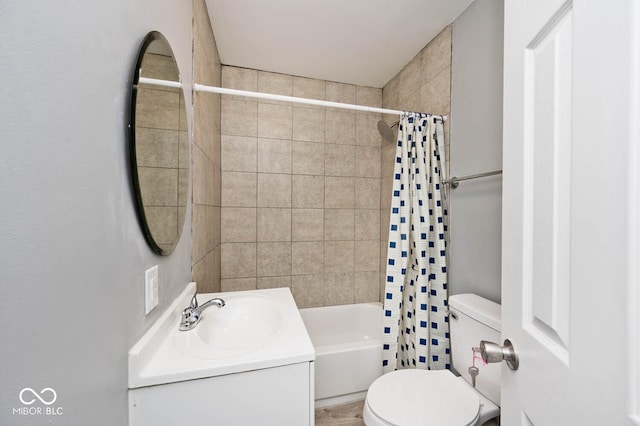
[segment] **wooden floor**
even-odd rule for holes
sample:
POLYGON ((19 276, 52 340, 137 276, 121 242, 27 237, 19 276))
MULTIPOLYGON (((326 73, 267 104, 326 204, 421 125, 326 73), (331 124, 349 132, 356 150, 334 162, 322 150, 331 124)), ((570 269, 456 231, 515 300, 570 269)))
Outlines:
POLYGON ((353 403, 331 407, 316 409, 315 412, 315 422, 316 426, 364 426, 362 415, 364 401, 359 401, 353 403))
MULTIPOLYGON (((353 403, 325 408, 315 409, 315 422, 316 426, 365 426, 362 416, 364 401, 359 401, 353 403)), ((484 423, 483 426, 500 426, 500 416, 484 423)))

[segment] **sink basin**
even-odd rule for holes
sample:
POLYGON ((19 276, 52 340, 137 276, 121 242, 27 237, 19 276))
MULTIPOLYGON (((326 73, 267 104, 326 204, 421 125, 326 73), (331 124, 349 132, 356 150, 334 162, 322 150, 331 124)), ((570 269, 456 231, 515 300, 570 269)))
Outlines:
MULTIPOLYGON (((221 359, 247 353, 260 348, 279 334, 283 329, 283 320, 276 301, 268 296, 252 294, 234 294, 224 298, 226 304, 223 308, 209 307, 204 311, 200 321, 194 329, 177 333, 174 337, 173 342, 177 350, 187 356, 204 359, 221 359)), ((201 305, 206 302, 205 298, 198 295, 198 301, 201 305)))

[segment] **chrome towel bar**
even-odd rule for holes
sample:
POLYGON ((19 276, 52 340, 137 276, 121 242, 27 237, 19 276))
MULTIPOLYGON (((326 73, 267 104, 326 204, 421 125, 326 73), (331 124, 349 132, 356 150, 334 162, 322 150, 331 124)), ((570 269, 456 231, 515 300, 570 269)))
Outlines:
POLYGON ((496 175, 502 175, 502 170, 493 171, 477 174, 460 177, 453 177, 447 180, 443 181, 443 184, 450 185, 454 189, 458 187, 460 181, 463 181, 473 179, 486 177, 496 175))

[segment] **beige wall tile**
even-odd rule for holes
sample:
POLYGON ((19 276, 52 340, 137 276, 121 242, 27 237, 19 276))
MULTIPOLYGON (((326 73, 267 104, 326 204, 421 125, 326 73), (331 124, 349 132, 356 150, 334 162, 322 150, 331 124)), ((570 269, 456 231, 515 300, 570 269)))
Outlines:
POLYGON ((208 213, 208 217, 211 217, 211 221, 208 226, 212 227, 213 231, 213 240, 214 246, 219 247, 221 240, 221 206, 207 206, 210 213, 208 213))
POLYGON ((421 89, 418 89, 407 98, 403 100, 402 104, 405 109, 409 111, 419 112, 430 111, 430 108, 426 108, 421 102, 421 89))
POLYGON ((258 107, 257 102, 235 99, 222 98, 221 105, 221 129, 222 135, 241 136, 255 137, 258 133, 258 107))
POLYGON ((425 81, 429 81, 439 74, 444 69, 451 66, 451 55, 452 27, 451 25, 442 30, 426 47, 420 54, 421 62, 421 74, 424 80, 425 81))
POLYGON ((257 242, 291 241, 291 208, 258 208, 257 227, 257 242))
POLYGON ((292 277, 292 293, 298 307, 300 308, 324 306, 325 302, 324 297, 324 283, 323 274, 315 274, 313 275, 298 275, 292 277))
POLYGON ((222 235, 220 230, 220 226, 222 213, 222 208, 219 206, 208 206, 211 211, 211 215, 207 217, 212 217, 211 222, 208 226, 211 226, 213 229, 213 244, 217 247, 219 247, 222 240, 222 235))
POLYGON ((370 87, 362 86, 356 86, 356 104, 361 105, 382 108, 382 89, 370 87))
POLYGON ((255 276, 251 278, 229 279, 221 279, 221 292, 245 291, 254 290, 257 288, 256 280, 255 276))
POLYGON ((221 85, 221 66, 217 49, 210 23, 206 5, 204 0, 194 1, 193 22, 193 43, 194 81, 204 84, 221 85))
POLYGON ((386 84, 382 90, 382 97, 383 107, 389 109, 400 109, 399 102, 399 90, 400 72, 386 84))
POLYGON ((376 115, 361 113, 356 113, 356 144, 360 146, 380 147, 382 143, 382 139, 377 127, 377 122, 381 119, 381 115, 376 115))
POLYGON ((379 147, 363 146, 357 146, 355 150, 356 161, 355 168, 355 177, 362 177, 379 178, 381 174, 381 150, 379 147))
POLYGON ((292 274, 295 275, 322 274, 323 270, 323 242, 320 241, 316 242, 292 242, 292 274))
POLYGON ((295 106, 293 108, 293 139, 301 141, 318 142, 324 142, 325 138, 325 113, 324 109, 306 108, 295 106))
POLYGON ((372 210, 355 210, 355 240, 371 240, 380 238, 380 210, 376 209, 372 210))
POLYGON ((324 237, 324 209, 292 209, 292 241, 322 241, 324 237))
POLYGON ((257 138, 253 137, 232 136, 224 135, 221 138, 221 148, 222 152, 221 167, 222 171, 253 172, 257 172, 257 138))
POLYGON ((354 241, 325 241, 324 246, 324 270, 325 274, 329 273, 354 271, 354 241))
POLYGON ((326 100, 336 102, 344 103, 355 104, 356 100, 356 87, 355 85, 332 82, 326 82, 326 100))
POLYGON ((325 208, 354 208, 355 196, 354 198, 355 180, 351 177, 335 177, 325 176, 325 208))
POLYGON ((291 207, 291 175, 258 173, 258 193, 257 197, 258 207, 291 207))
POLYGON ((241 278, 256 277, 256 243, 221 243, 221 278, 241 278))
POLYGON ((325 100, 326 82, 323 80, 319 80, 293 76, 293 96, 311 99, 325 100))
POLYGON ((394 175, 394 170, 396 159, 396 151, 397 147, 393 144, 383 145, 381 152, 381 177, 386 178, 393 179, 394 175))
POLYGON ((355 272, 347 272, 345 273, 325 273, 324 280, 325 304, 330 305, 350 304, 354 302, 355 272))
POLYGON ((212 198, 210 203, 206 203, 214 205, 221 206, 222 203, 221 198, 221 190, 222 186, 221 182, 222 178, 222 173, 218 164, 212 162, 213 169, 212 172, 211 180, 206 181, 205 184, 208 187, 207 192, 207 198, 212 198))
POLYGON ((257 288, 260 289, 279 288, 286 287, 290 288, 291 286, 292 276, 278 276, 276 277, 261 277, 257 278, 257 288))
POLYGON ((292 178, 292 206, 295 208, 324 208, 324 191, 325 189, 323 176, 316 176, 294 175, 292 178))
POLYGON ((324 175, 324 144, 320 143, 293 141, 293 151, 292 170, 293 174, 314 175, 324 175))
POLYGON ((258 263, 257 276, 259 277, 272 276, 280 276, 291 275, 291 242, 262 242, 258 244, 258 263))
POLYGON ((217 217, 215 210, 220 208, 211 206, 197 205, 193 205, 192 210, 192 228, 199 231, 193 233, 192 240, 193 247, 192 254, 194 261, 198 262, 203 259, 206 255, 212 251, 219 242, 216 242, 214 236, 216 225, 215 221, 217 217))
POLYGON ((193 279, 197 284, 197 292, 202 293, 221 292, 220 273, 220 251, 219 247, 209 253, 202 259, 193 265, 193 279))
POLYGON ((355 147, 348 145, 325 144, 325 176, 354 176, 355 166, 355 147))
POLYGON ((211 159, 205 154, 199 146, 194 144, 193 147, 193 170, 192 174, 193 186, 193 202, 200 204, 212 204, 213 198, 214 198, 210 187, 214 178, 215 170, 215 165, 211 159))
POLYGON ((226 88, 241 90, 254 91, 254 92, 258 90, 258 73, 256 70, 229 66, 222 66, 222 76, 221 78, 222 86, 226 88))
POLYGON ((177 221, 178 209, 175 207, 159 207, 145 206, 144 212, 146 221, 156 243, 163 248, 168 248, 167 245, 171 245, 176 239, 178 230, 177 225, 177 221))
POLYGON ((256 242, 256 208, 246 208, 224 207, 221 210, 221 236, 222 242, 256 242))
MULTIPOLYGON (((216 144, 220 137, 220 95, 209 96, 212 94, 196 92, 193 99, 194 107, 194 134, 193 132, 194 143, 197 143, 212 160, 218 159, 215 152, 216 144)), ((180 126, 183 127, 182 119, 180 126)))
POLYGON ((341 241, 350 240, 354 240, 354 209, 325 209, 325 240, 341 241))
MULTIPOLYGON (((167 56, 146 52, 143 58, 141 67, 144 71, 144 76, 148 78, 161 79, 175 81, 179 81, 179 73, 174 59, 167 56)), ((170 88, 160 88, 167 91, 170 88)))
POLYGON ((145 206, 177 206, 178 178, 178 169, 155 168, 145 167, 138 167, 137 171, 140 184, 142 198, 145 206))
MULTIPOLYGON (((288 96, 292 96, 293 84, 293 77, 289 75, 262 71, 258 71, 258 92, 288 96)), ((262 99, 258 102, 271 103, 274 101, 262 100, 262 99)))
POLYGON ((355 178, 355 208, 360 209, 380 209, 380 179, 374 178, 355 178))
POLYGON ((446 115, 450 113, 451 73, 451 68, 449 67, 444 69, 436 76, 428 82, 421 88, 420 95, 421 99, 420 102, 428 109, 431 114, 438 115, 446 115))
POLYGON ((178 136, 179 132, 174 130, 145 128, 136 126, 135 139, 136 165, 146 167, 155 167, 178 168, 179 153, 178 136))
POLYGON ((381 241, 388 241, 388 237, 390 228, 390 206, 389 209, 380 210, 380 237, 381 241))
POLYGON ((289 140, 274 139, 258 138, 258 171, 265 173, 282 173, 289 174, 291 173, 292 151, 292 142, 289 140))
POLYGON ((325 123, 325 143, 344 145, 356 145, 356 129, 355 125, 356 121, 356 113, 352 111, 335 109, 327 109, 325 113, 326 118, 325 123))
POLYGON ((366 241, 355 241, 355 271, 379 271, 380 267, 380 240, 370 240, 366 241))
POLYGON ((256 207, 256 173, 232 172, 222 172, 222 206, 227 207, 256 207))
POLYGON ((359 272, 355 274, 355 303, 377 302, 380 301, 379 287, 380 279, 380 273, 377 271, 371 271, 367 272, 359 272))
POLYGON ((138 90, 136 102, 136 125, 141 127, 176 130, 179 129, 179 93, 152 89, 146 87, 138 90))
POLYGON ((263 138, 284 139, 292 139, 292 107, 286 105, 266 104, 260 103, 258 106, 258 136, 263 138))
MULTIPOLYGON (((178 167, 181 168, 187 169, 190 167, 191 163, 190 153, 191 149, 190 143, 189 136, 187 131, 178 131, 178 167)), ((206 151, 204 152, 215 162, 219 162, 220 158, 219 155, 215 157, 210 156, 206 151)), ((219 138, 219 132, 217 132, 218 136, 219 138)))
POLYGON ((399 100, 402 104, 406 99, 421 86, 423 82, 420 75, 421 69, 421 59, 417 56, 415 56, 400 73, 399 94, 399 100))
POLYGON ((212 229, 205 227, 206 219, 206 206, 198 204, 193 204, 191 212, 191 227, 199 232, 193 232, 191 244, 191 254, 194 264, 200 262, 209 252, 213 243, 212 229))

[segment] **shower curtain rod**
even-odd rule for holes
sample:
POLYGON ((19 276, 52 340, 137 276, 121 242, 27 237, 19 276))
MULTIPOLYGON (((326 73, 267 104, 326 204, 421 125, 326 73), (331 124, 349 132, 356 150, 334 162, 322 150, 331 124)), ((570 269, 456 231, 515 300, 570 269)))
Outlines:
MULTIPOLYGON (((194 91, 214 93, 229 95, 255 98, 320 106, 345 109, 367 112, 374 112, 386 114, 404 115, 407 111, 380 108, 336 102, 319 100, 290 96, 280 95, 233 89, 212 86, 208 86, 195 83, 193 84, 194 91)), ((180 82, 140 77, 138 83, 160 86, 178 88, 183 88, 180 82)), ((447 121, 447 116, 438 116, 443 121, 447 121)))
POLYGON ((447 180, 443 180, 443 184, 447 184, 451 185, 451 187, 455 189, 459 186, 459 182, 462 181, 479 178, 502 174, 502 170, 493 171, 477 174, 460 177, 453 177, 447 180))

